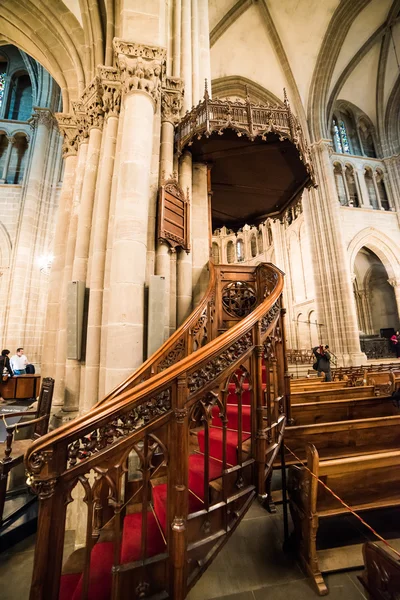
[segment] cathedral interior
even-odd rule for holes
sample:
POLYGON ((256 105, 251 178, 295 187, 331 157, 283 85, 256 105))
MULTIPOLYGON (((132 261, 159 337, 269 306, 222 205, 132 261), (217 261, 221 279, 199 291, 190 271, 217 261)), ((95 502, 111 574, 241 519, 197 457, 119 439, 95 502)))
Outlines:
POLYGON ((333 598, 393 600, 400 595, 400 143, 400 0, 1 0, 0 5, 0 331, 2 345, 0 395, 0 582, 2 599, 42 600, 185 600, 304 600, 328 594, 333 598), (29 367, 18 375, 10 368, 20 347, 29 367))

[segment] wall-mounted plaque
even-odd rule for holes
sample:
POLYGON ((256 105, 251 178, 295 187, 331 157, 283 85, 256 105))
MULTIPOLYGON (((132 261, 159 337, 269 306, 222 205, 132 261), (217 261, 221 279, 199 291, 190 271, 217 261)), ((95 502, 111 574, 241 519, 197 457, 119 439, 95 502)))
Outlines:
POLYGON ((168 242, 172 248, 180 247, 184 249, 188 252, 190 249, 189 216, 189 203, 182 189, 175 179, 168 179, 160 188, 158 202, 158 229, 157 234, 158 240, 168 242))

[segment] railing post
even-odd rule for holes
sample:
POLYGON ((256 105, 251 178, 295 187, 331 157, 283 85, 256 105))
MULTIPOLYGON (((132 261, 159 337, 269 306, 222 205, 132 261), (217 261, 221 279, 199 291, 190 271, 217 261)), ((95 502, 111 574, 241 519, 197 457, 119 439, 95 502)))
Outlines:
POLYGON ((169 512, 171 528, 170 536, 171 546, 171 597, 175 600, 184 600, 187 593, 187 572, 186 574, 188 497, 188 472, 189 438, 188 411, 185 405, 188 392, 186 375, 181 375, 177 381, 174 415, 170 427, 170 441, 169 482, 169 512))
POLYGON ((284 405, 285 407, 286 421, 288 425, 292 424, 291 409, 291 402, 290 379, 290 374, 288 368, 288 362, 286 348, 286 329, 285 322, 286 312, 286 308, 281 308, 281 315, 280 319, 281 323, 282 350, 283 354, 284 370, 284 391, 285 401, 284 405))
POLYGON ((40 481, 31 487, 38 493, 39 501, 38 527, 36 541, 33 570, 32 583, 30 593, 30 600, 46 600, 58 598, 62 565, 66 514, 67 506, 66 499, 56 479, 40 481))
POLYGON ((255 391, 256 421, 257 432, 256 430, 256 456, 257 474, 256 478, 257 484, 257 492, 260 500, 265 498, 265 476, 264 478, 265 468, 266 440, 264 417, 264 395, 262 381, 262 372, 263 346, 261 342, 261 324, 257 323, 255 327, 255 343, 253 356, 255 365, 255 391))

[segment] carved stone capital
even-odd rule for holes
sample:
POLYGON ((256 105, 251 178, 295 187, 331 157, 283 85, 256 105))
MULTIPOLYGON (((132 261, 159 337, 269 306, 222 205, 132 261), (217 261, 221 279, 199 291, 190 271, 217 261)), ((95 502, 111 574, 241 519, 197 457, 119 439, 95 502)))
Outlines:
POLYGON ((148 46, 125 41, 118 39, 114 39, 114 49, 117 56, 117 63, 119 68, 123 93, 138 92, 146 93, 152 98, 155 103, 159 101, 161 93, 161 83, 165 66, 166 50, 162 48, 154 46, 148 46))
POLYGON ((102 100, 103 90, 100 78, 96 75, 94 78, 83 92, 81 100, 86 113, 88 124, 88 129, 95 128, 102 129, 104 121, 103 98, 102 100))
POLYGON ((119 72, 117 68, 112 67, 98 66, 98 75, 101 81, 102 87, 102 107, 105 119, 110 116, 115 116, 115 117, 119 116, 121 93, 121 84, 119 72))
POLYGON ((11 135, 12 136, 7 136, 8 143, 11 145, 14 145, 15 141, 16 143, 16 139, 15 137, 11 135))
POLYGON ((182 79, 166 76, 162 86, 161 105, 161 117, 163 122, 169 122, 175 125, 179 120, 183 102, 184 88, 182 79))
POLYGON ((387 280, 390 285, 394 288, 400 287, 400 280, 395 278, 391 278, 387 280))
POLYGON ((89 132, 89 124, 85 108, 81 100, 80 101, 72 102, 73 110, 76 119, 78 131, 78 138, 77 136, 78 145, 83 142, 88 138, 89 132))
POLYGON ((56 121, 52 112, 52 111, 47 108, 34 107, 32 116, 28 121, 32 129, 34 129, 40 125, 44 125, 50 129, 56 124, 56 121))
POLYGON ((57 121, 60 132, 63 137, 63 148, 62 146, 63 157, 66 157, 76 155, 78 150, 78 144, 79 130, 77 118, 74 114, 68 113, 56 113, 55 117, 57 121))

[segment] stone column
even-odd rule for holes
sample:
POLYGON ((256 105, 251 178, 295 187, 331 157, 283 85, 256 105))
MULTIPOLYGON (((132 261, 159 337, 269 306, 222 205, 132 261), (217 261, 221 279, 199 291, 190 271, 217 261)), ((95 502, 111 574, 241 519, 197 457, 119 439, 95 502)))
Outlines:
POLYGON ((362 166, 361 168, 356 167, 355 170, 357 174, 358 184, 359 182, 360 198, 360 206, 367 208, 372 208, 367 186, 365 180, 365 170, 362 166))
POLYGON ((60 308, 64 267, 65 266, 68 231, 72 213, 73 193, 76 175, 78 147, 77 142, 78 130, 75 115, 61 113, 56 115, 60 130, 64 137, 63 151, 64 165, 64 174, 58 209, 58 214, 55 233, 55 240, 53 252, 54 256, 50 277, 42 355, 41 372, 43 377, 50 376, 55 377, 55 366, 57 347, 57 340, 59 328, 60 308))
MULTIPOLYGON (((81 196, 84 175, 88 148, 88 142, 86 137, 85 139, 86 131, 78 135, 78 149, 76 173, 74 185, 72 191, 72 201, 71 214, 67 231, 65 260, 62 278, 60 308, 57 337, 55 359, 55 386, 53 400, 53 409, 60 408, 64 405, 64 401, 66 396, 65 381, 67 353, 66 329, 67 327, 67 287, 72 278, 72 270, 74 258, 81 196)), ((68 415, 64 413, 60 415, 60 419, 68 419, 68 415)))
POLYGON ((373 178, 373 183, 376 195, 378 206, 378 207, 380 210, 384 210, 383 206, 382 208, 382 203, 379 191, 377 184, 376 177, 376 172, 374 172, 373 175, 372 180, 373 178))
POLYGON ((191 0, 181 0, 181 44, 180 48, 181 52, 180 61, 180 74, 185 86, 185 92, 183 100, 183 111, 191 110, 193 103, 192 76, 192 48, 191 25, 191 0))
POLYGON ((312 256, 315 285, 316 306, 319 321, 324 324, 322 331, 324 342, 329 344, 343 365, 362 364, 366 359, 365 354, 361 352, 355 302, 350 273, 349 262, 341 232, 339 208, 335 184, 330 159, 331 140, 321 140, 312 146, 313 160, 319 187, 304 194, 303 205, 305 220, 309 232, 311 256, 312 256))
POLYGON ((25 329, 30 288, 33 278, 40 275, 39 271, 34 263, 36 244, 36 239, 38 232, 41 203, 45 200, 47 192, 46 172, 52 128, 55 122, 50 110, 36 107, 30 124, 34 129, 33 139, 31 143, 31 155, 33 159, 30 163, 30 168, 26 175, 19 222, 19 228, 17 233, 10 291, 8 302, 9 307, 8 316, 5 326, 5 338, 11 348, 24 345, 25 329))
POLYGON ((12 149, 15 142, 15 138, 12 136, 7 136, 8 144, 5 158, 5 162, 3 167, 2 176, 0 179, 0 184, 5 184, 6 182, 11 156, 12 149))
POLYGON ((177 253, 175 248, 171 248, 170 261, 170 293, 169 316, 169 336, 176 330, 177 326, 177 253))
MULTIPOLYGON (((83 93, 83 103, 86 113, 89 134, 87 156, 82 186, 76 237, 75 250, 72 268, 72 281, 83 281, 87 284, 87 277, 89 250, 91 240, 92 218, 96 188, 96 184, 100 152, 102 138, 103 116, 100 81, 96 76, 83 93)), ((66 359, 65 396, 63 412, 72 413, 79 410, 81 381, 81 361, 73 359, 66 359)))
POLYGON ((118 184, 110 278, 108 333, 106 356, 106 393, 132 373, 143 361, 144 313, 144 288, 146 272, 147 233, 150 192, 149 188, 152 150, 154 112, 160 97, 161 87, 160 76, 166 53, 164 49, 115 40, 114 42, 123 83, 124 124, 118 170, 118 184))
POLYGON ((396 211, 398 223, 400 227, 400 155, 395 156, 383 159, 384 164, 385 164, 390 185, 390 190, 391 202, 392 210, 396 211))
MULTIPOLYGON (((190 313, 192 309, 192 253, 179 249, 177 259, 177 325, 180 326, 190 313)), ((192 156, 190 152, 185 150, 180 159, 179 178, 180 185, 184 192, 190 194, 192 189, 192 156)), ((190 234, 192 239, 192 203, 189 195, 190 234)))
POLYGON ((209 259, 210 251, 209 211, 208 188, 208 168, 207 163, 193 162, 192 207, 192 262, 193 260, 192 275, 193 301, 195 307, 199 302, 203 296, 208 284, 208 273, 207 266, 209 259))
POLYGON ((209 0, 198 0, 199 30, 199 80, 200 78, 199 100, 203 99, 205 81, 207 81, 207 86, 210 98, 212 94, 211 83, 211 71, 210 48, 210 42, 209 19, 208 10, 209 0))
POLYGON ((98 174, 95 207, 92 222, 92 244, 90 262, 89 290, 90 288, 87 335, 84 396, 80 402, 80 412, 87 412, 99 399, 99 378, 102 316, 103 310, 103 298, 107 237, 110 207, 111 191, 118 126, 118 117, 120 97, 119 83, 109 80, 118 74, 116 69, 103 69, 103 75, 106 79, 103 83, 104 90, 103 99, 103 108, 105 112, 105 121, 103 137, 103 145, 98 174))

